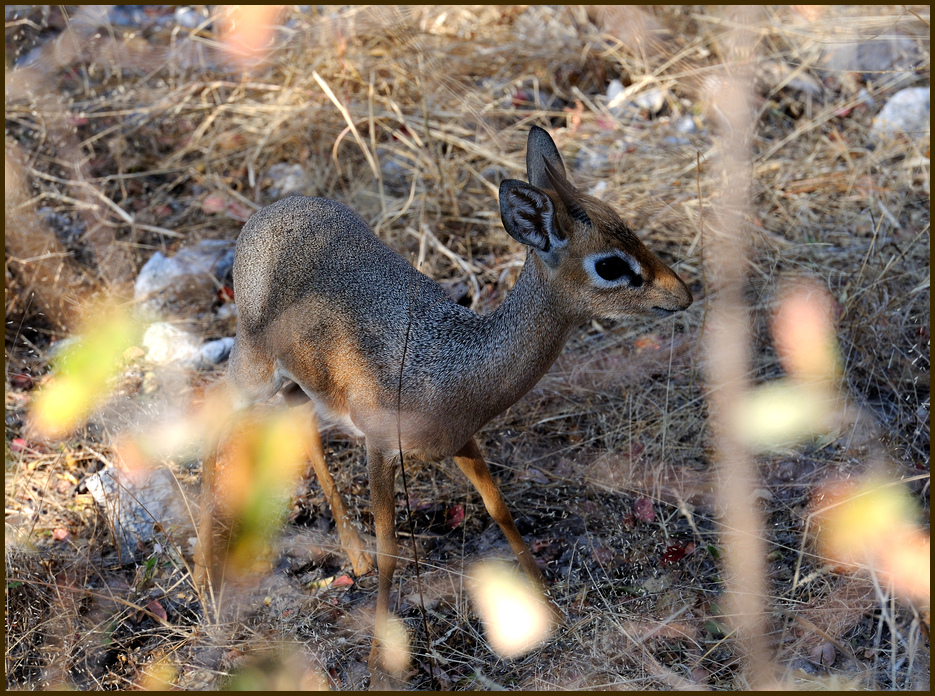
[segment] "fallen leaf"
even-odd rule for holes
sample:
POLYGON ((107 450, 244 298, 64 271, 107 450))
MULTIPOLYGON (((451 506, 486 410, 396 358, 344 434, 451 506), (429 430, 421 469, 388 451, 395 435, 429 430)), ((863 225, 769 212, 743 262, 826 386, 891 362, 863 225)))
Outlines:
POLYGON ((167 614, 165 610, 162 606, 157 600, 153 600, 146 606, 147 610, 157 617, 163 621, 167 621, 167 614))
POLYGON ((539 469, 535 467, 530 467, 520 473, 520 478, 524 480, 528 480, 541 485, 547 485, 549 482, 549 478, 539 469))
POLYGON ((614 560, 615 553, 610 547, 600 545, 593 548, 591 555, 595 561, 601 564, 609 564, 614 560))
POLYGON ((68 530, 63 528, 55 528, 52 533, 52 539, 56 541, 63 541, 68 538, 70 534, 68 530))
POLYGON ((680 542, 678 542, 667 547, 660 560, 662 567, 681 560, 688 552, 688 547, 680 542))
POLYGON ((457 504, 449 507, 446 513, 446 525, 449 530, 453 530, 462 524, 465 518, 465 509, 463 504, 457 504))
POLYGON ((207 214, 216 214, 226 211, 228 203, 228 199, 222 195, 216 194, 211 194, 202 201, 202 210, 207 214))
POLYGON ((331 586, 340 587, 348 587, 354 584, 354 580, 345 574, 335 578, 331 586))
POLYGON ((145 356, 145 351, 141 347, 137 346, 129 346, 123 353, 123 358, 127 361, 131 361, 139 359, 145 356))
POLYGON ((228 216, 236 220, 243 222, 247 221, 252 215, 254 211, 249 207, 237 201, 234 200, 230 201, 226 212, 228 216))
POLYGON ((30 375, 23 373, 19 373, 13 375, 10 379, 11 386, 16 389, 25 390, 31 389, 35 383, 30 375))
POLYGON ((649 350, 657 351, 661 349, 661 344, 658 338, 655 334, 647 334, 647 335, 639 337, 634 341, 634 347, 637 352, 649 350))
POLYGON ((809 656, 810 661, 817 665, 829 667, 834 664, 836 657, 836 651, 833 645, 828 642, 824 642, 811 649, 809 656))
POLYGON ((641 497, 634 502, 634 514, 635 518, 641 521, 650 523, 655 520, 655 513, 652 499, 641 497))

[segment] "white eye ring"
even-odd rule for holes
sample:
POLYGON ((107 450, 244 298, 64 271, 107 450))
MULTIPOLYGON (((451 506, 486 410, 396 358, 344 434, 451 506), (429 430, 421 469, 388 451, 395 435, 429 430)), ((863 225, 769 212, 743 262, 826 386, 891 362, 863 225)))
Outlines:
POLYGON ((584 267, 592 283, 598 288, 609 289, 624 287, 637 288, 644 284, 643 268, 633 257, 618 250, 610 252, 603 252, 587 256, 583 261, 584 267), (598 263, 615 258, 621 260, 629 270, 622 273, 615 279, 609 280, 601 276, 597 268, 598 263))

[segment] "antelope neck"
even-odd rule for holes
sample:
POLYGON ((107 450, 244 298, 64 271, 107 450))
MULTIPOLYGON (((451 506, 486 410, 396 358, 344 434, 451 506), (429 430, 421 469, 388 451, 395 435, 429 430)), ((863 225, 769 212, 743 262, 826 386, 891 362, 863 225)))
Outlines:
POLYGON ((531 249, 517 282, 500 306, 494 312, 479 317, 481 328, 480 335, 484 344, 480 346, 480 354, 486 356, 481 370, 489 375, 488 383, 493 392, 490 396, 490 409, 498 413, 511 405, 529 391, 556 360, 576 322, 560 301, 554 295, 554 291, 547 279, 548 269, 531 249))

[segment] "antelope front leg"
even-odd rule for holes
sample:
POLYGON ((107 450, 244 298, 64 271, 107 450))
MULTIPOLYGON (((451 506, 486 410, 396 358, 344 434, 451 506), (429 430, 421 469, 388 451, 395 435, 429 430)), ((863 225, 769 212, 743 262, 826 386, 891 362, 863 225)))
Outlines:
POLYGON ((500 527, 529 579, 541 589, 544 593, 548 594, 548 585, 526 544, 516 527, 511 514, 481 454, 473 436, 470 441, 453 457, 455 462, 468 478, 480 494, 488 512, 500 527))
POLYGON ((396 566, 398 549, 395 528, 395 464, 392 458, 379 451, 368 446, 368 461, 369 483, 377 544, 378 591, 374 628, 374 639, 368 662, 371 679, 371 689, 395 688, 393 670, 386 663, 383 647, 387 633, 392 582, 396 566))

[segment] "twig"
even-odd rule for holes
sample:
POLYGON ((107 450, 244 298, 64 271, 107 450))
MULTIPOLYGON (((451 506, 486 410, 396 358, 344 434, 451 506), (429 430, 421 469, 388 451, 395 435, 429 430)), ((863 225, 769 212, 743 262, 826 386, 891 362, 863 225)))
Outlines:
MULTIPOLYGON (((317 71, 313 71, 312 76, 339 111, 345 120, 368 163, 375 177, 379 179, 380 176, 378 168, 372 154, 364 143, 347 109, 337 98, 329 86, 320 76, 317 71)), ((337 166, 336 149, 341 139, 336 140, 332 156, 337 166)))

